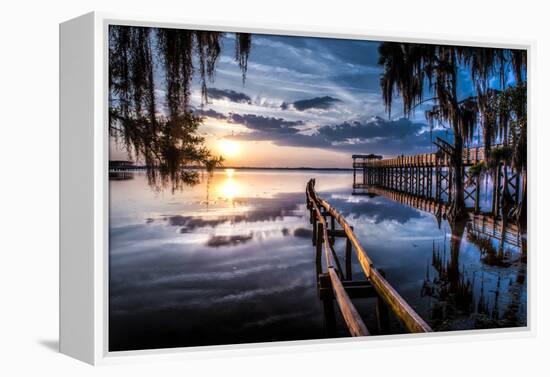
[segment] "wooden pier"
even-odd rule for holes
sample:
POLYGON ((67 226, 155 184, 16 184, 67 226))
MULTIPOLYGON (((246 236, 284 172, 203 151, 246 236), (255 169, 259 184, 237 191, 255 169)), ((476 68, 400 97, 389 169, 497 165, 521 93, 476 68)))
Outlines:
MULTIPOLYGON (((361 194, 360 190, 365 190, 369 187, 375 186, 415 195, 419 197, 433 199, 438 203, 447 203, 453 196, 452 173, 449 154, 442 151, 452 147, 442 140, 438 139, 439 152, 409 156, 400 156, 383 160, 381 156, 371 155, 353 155, 353 184, 354 194, 361 194)), ((520 175, 500 163, 493 171, 492 180, 492 196, 491 213, 496 217, 501 216, 502 206, 502 197, 506 188, 515 203, 519 203, 520 193, 520 175)), ((473 203, 472 209, 476 213, 480 213, 480 203, 481 181, 480 175, 468 182, 467 170, 472 166, 486 160, 485 147, 476 147, 474 148, 464 148, 462 155, 463 159, 462 163, 464 171, 464 195, 466 200, 471 199, 473 203)))
POLYGON ((316 249, 316 266, 318 279, 319 293, 327 310, 331 313, 331 305, 336 301, 350 334, 354 336, 366 336, 371 334, 352 301, 353 297, 377 297, 377 316, 380 329, 387 328, 388 318, 388 308, 398 318, 406 330, 413 333, 432 332, 431 328, 398 293, 388 282, 385 278, 383 272, 377 269, 354 234, 353 229, 339 213, 326 201, 319 197, 315 191, 315 180, 310 180, 307 185, 306 192, 306 201, 313 230, 312 242, 316 249), (354 250, 366 280, 352 280, 351 265, 351 251, 354 250), (336 253, 334 247, 336 237, 342 237, 346 239, 345 264, 344 270, 336 253), (326 272, 323 272, 323 253, 324 255, 326 272))

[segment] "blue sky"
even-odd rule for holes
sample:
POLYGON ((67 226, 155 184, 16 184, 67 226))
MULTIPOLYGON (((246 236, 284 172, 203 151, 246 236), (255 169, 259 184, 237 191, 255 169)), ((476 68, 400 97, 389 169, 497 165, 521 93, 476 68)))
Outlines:
MULTIPOLYGON (((228 32, 223 39, 222 53, 218 61, 214 79, 209 84, 209 102, 201 103, 200 82, 197 76, 193 82, 191 105, 204 116, 204 125, 201 130, 214 154, 224 155, 227 164, 235 166, 275 166, 350 167, 352 153, 373 153, 390 156, 433 152, 432 140, 437 136, 449 139, 452 135, 443 130, 436 130, 431 134, 423 113, 431 104, 421 105, 409 119, 403 117, 402 103, 399 97, 395 98, 390 119, 383 103, 379 82, 382 69, 377 63, 379 42, 371 41, 265 35, 253 35, 245 83, 234 57, 234 35, 228 32)), ((472 93, 468 71, 461 70, 459 93, 464 97, 472 93)))
MULTIPOLYGON (((264 35, 253 35, 246 79, 244 85, 237 65, 233 58, 234 39, 232 34, 227 34, 223 43, 223 52, 218 64, 214 81, 208 84, 211 89, 209 103, 203 106, 203 112, 214 117, 242 127, 228 127, 226 133, 218 127, 212 135, 239 141, 245 145, 252 142, 269 142, 274 146, 284 147, 285 154, 291 152, 287 148, 308 148, 313 157, 308 161, 297 155, 296 160, 298 166, 318 166, 314 156, 326 151, 333 151, 334 162, 327 165, 349 167, 351 153, 376 153, 387 155, 433 152, 429 130, 421 110, 410 119, 402 118, 401 102, 397 98, 390 120, 383 104, 379 83, 382 70, 377 64, 379 42, 352 40, 264 35)), ((201 106, 198 84, 194 91, 194 106, 201 106)), ((290 165, 288 160, 283 165, 290 165)))

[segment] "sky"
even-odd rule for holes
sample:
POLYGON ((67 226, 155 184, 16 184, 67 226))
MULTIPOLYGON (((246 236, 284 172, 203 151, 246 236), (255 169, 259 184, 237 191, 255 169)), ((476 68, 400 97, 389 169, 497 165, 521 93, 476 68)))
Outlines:
MULTIPOLYGON (((234 56, 234 35, 228 32, 223 39, 223 48, 217 64, 214 79, 208 83, 209 103, 202 103, 198 76, 193 82, 191 104, 198 113, 204 115, 204 124, 199 131, 205 136, 207 145, 214 155, 223 155, 226 166, 296 167, 327 167, 350 168, 352 153, 380 154, 386 157, 432 152, 436 150, 432 142, 437 135, 447 139, 452 136, 443 130, 430 131, 423 112, 431 106, 429 102, 422 106, 409 118, 403 117, 402 102, 398 97, 394 100, 391 117, 386 111, 379 84, 382 69, 377 63, 379 42, 371 41, 265 35, 253 34, 245 82, 234 56)), ((459 93, 465 97, 472 91, 468 74, 464 69, 459 74, 459 93)), ((124 153, 115 147, 111 148, 112 158, 124 158, 124 153)))

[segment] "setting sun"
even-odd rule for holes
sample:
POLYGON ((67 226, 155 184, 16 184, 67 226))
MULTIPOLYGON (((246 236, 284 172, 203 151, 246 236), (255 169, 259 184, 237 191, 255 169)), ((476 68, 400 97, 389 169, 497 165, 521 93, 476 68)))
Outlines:
POLYGON ((223 139, 219 141, 218 147, 223 157, 227 158, 229 157, 233 157, 239 154, 241 148, 239 143, 235 141, 231 140, 223 139))

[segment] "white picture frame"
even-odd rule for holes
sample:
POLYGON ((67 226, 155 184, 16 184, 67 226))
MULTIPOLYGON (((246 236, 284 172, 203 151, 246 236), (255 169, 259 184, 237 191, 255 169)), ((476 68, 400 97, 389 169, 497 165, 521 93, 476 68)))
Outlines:
MULTIPOLYGON (((107 29, 109 24, 167 27, 202 30, 233 31, 284 35, 448 44, 527 49, 528 53, 529 175, 533 170, 535 128, 533 124, 531 92, 534 71, 532 58, 535 45, 533 41, 475 39, 445 36, 441 38, 414 33, 400 34, 358 30, 311 28, 283 25, 259 25, 249 21, 245 24, 164 18, 148 18, 125 15, 93 12, 60 24, 60 352, 91 364, 104 364, 152 359, 175 359, 249 354, 280 353, 328 349, 349 349, 355 347, 377 347, 389 345, 478 340, 482 337, 494 339, 533 336, 535 332, 533 283, 536 279, 533 266, 536 255, 532 223, 535 207, 529 204, 528 267, 528 327, 515 329, 477 330, 419 335, 397 335, 357 338, 326 339, 286 342, 114 352, 108 351, 108 217, 109 212, 108 189, 108 134, 107 125, 108 105, 107 58, 108 54, 107 29)), ((535 188, 530 184, 529 195, 533 198, 535 188)))

